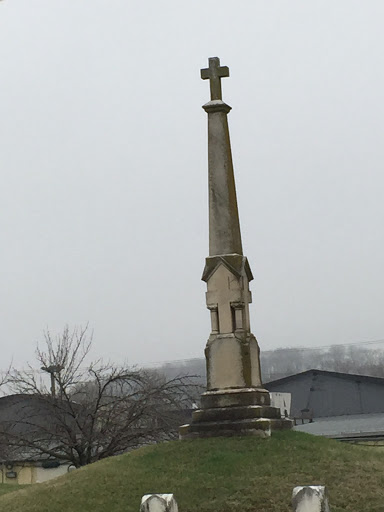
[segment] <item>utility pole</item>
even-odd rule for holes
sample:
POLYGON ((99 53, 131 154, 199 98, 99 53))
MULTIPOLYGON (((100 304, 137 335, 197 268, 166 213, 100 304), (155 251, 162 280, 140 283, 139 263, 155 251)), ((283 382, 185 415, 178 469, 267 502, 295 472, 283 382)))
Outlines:
POLYGON ((52 398, 56 396, 55 375, 56 373, 60 373, 64 368, 64 366, 60 365, 52 365, 45 367, 41 367, 41 371, 42 370, 50 374, 51 384, 51 392, 52 398))

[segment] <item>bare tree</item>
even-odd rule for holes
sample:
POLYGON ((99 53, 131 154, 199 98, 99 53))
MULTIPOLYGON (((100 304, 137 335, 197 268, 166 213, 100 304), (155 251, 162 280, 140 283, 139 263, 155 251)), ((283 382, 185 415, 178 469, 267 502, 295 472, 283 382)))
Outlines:
POLYGON ((67 326, 59 337, 53 338, 49 332, 45 332, 45 349, 37 348, 36 355, 39 366, 50 375, 50 388, 32 366, 22 371, 13 369, 10 373, 8 381, 15 395, 6 419, 0 416, 0 446, 4 444, 22 452, 71 462, 77 467, 135 448, 143 444, 177 437, 177 427, 182 423, 186 409, 190 409, 194 386, 190 378, 175 378, 168 380, 155 372, 108 364, 101 361, 87 362, 93 340, 87 327, 71 330, 67 326))
MULTIPOLYGON (((0 373, 0 395, 4 395, 6 387, 9 377, 11 366, 8 369, 0 373)), ((7 460, 9 457, 9 447, 6 443, 2 445, 0 442, 0 460, 7 460)))

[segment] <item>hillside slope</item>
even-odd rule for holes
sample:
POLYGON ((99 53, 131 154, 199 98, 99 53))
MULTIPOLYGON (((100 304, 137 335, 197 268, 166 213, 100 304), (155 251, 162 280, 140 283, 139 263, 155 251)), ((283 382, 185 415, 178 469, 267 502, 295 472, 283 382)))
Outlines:
POLYGON ((160 445, 142 448, 131 453, 108 459, 78 470, 50 482, 33 486, 0 497, 0 509, 9 512, 106 512, 138 512, 141 496, 146 493, 174 493, 179 504, 180 512, 287 512, 291 510, 290 501, 292 489, 295 485, 324 484, 329 487, 332 511, 384 512, 384 453, 374 448, 353 446, 296 432, 280 432, 266 440, 251 438, 212 439, 165 443, 160 445))
POLYGON ((0 495, 6 494, 10 492, 15 492, 15 490, 17 490, 21 489, 25 487, 25 485, 6 484, 2 484, 1 482, 0 487, 0 495))

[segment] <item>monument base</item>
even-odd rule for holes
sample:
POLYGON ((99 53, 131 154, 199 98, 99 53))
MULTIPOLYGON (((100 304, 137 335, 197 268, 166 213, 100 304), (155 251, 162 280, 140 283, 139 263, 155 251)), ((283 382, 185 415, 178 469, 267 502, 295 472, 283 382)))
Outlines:
POLYGON ((179 427, 179 436, 181 440, 194 438, 245 436, 269 437, 274 430, 292 429, 293 421, 286 418, 281 418, 280 409, 271 406, 268 390, 257 388, 240 388, 205 392, 201 398, 202 408, 193 412, 191 423, 179 427))

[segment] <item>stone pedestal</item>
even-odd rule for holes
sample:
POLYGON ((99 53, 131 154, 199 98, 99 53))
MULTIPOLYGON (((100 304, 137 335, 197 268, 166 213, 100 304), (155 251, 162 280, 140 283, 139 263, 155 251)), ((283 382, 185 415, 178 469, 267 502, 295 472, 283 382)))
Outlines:
POLYGON ((261 388, 241 388, 206 392, 201 397, 201 409, 194 411, 191 424, 180 426, 179 433, 181 439, 223 436, 227 437, 236 436, 247 436, 270 437, 272 430, 292 429, 292 421, 281 417, 279 409, 270 406, 269 392, 261 388))

